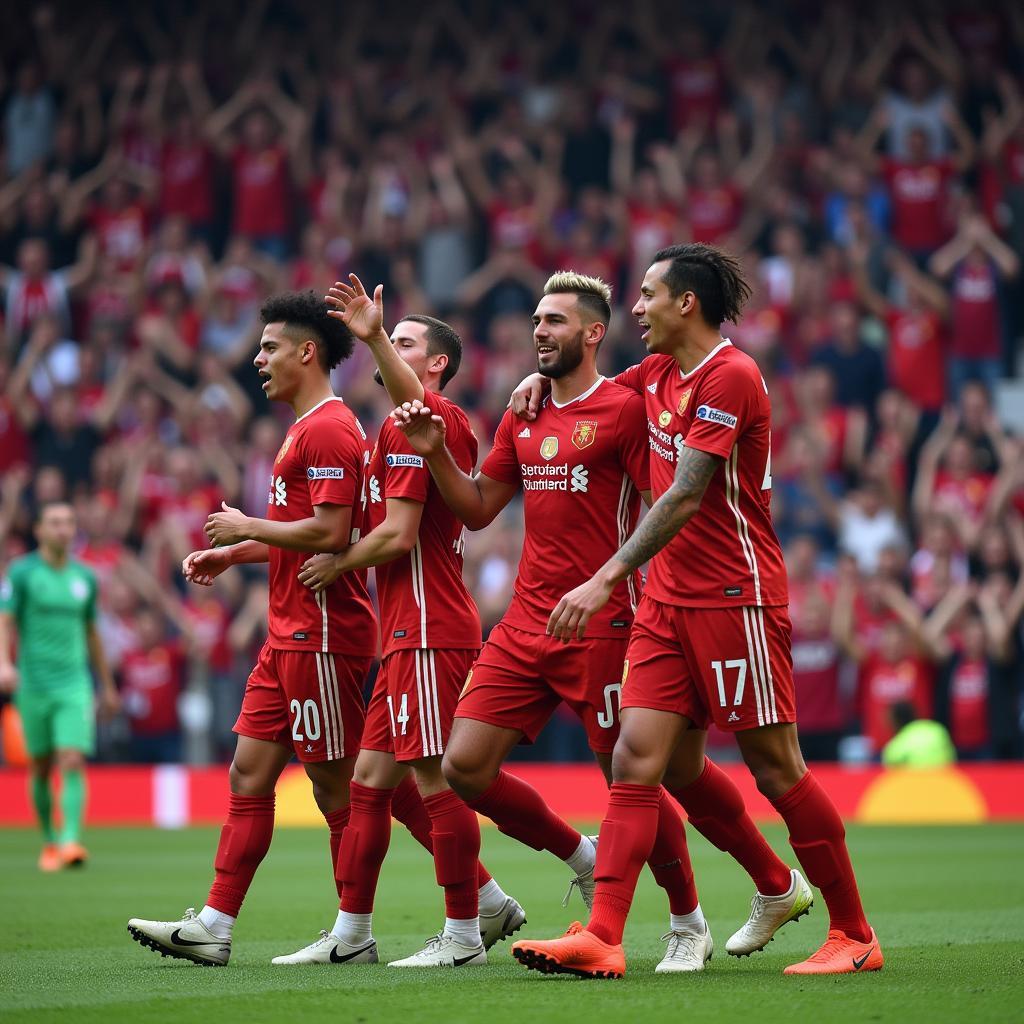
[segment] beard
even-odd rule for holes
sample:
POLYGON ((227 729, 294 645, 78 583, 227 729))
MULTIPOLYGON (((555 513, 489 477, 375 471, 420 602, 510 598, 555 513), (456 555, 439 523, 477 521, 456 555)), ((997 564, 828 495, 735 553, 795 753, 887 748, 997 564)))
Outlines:
POLYGON ((578 368, 582 362, 584 351, 583 338, 585 333, 581 330, 575 336, 570 343, 564 345, 559 349, 557 360, 543 368, 538 361, 538 372, 550 379, 559 379, 578 368))

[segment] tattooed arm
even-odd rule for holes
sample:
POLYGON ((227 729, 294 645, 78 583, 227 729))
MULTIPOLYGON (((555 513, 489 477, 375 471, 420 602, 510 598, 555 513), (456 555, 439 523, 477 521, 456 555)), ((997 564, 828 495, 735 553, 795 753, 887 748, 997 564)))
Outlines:
POLYGON ((606 604, 617 585, 667 545, 697 511, 707 486, 722 460, 719 456, 683 446, 680 454, 672 486, 654 503, 645 519, 620 549, 592 578, 563 597, 550 616, 546 632, 566 642, 574 638, 581 639, 590 618, 606 604))

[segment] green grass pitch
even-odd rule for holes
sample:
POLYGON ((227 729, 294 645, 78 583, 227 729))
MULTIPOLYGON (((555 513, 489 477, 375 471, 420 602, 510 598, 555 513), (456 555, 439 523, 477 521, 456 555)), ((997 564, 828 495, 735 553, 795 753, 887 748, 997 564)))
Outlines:
MULTIPOLYGON (((627 932, 628 974, 621 982, 592 982, 530 973, 512 961, 507 942, 494 947, 488 966, 458 971, 398 971, 381 965, 352 967, 271 967, 270 956, 303 946, 333 921, 337 901, 328 875, 326 831, 280 829, 236 927, 233 957, 227 969, 210 969, 162 958, 130 941, 124 925, 130 916, 173 918, 204 900, 217 833, 209 828, 174 832, 128 829, 93 830, 86 838, 94 859, 84 870, 47 876, 36 871, 37 836, 26 829, 0 832, 0 1021, 221 1022, 225 1021, 353 1024, 552 1021, 563 1022, 805 1022, 1011 1021, 1024 1019, 1024 826, 992 825, 960 828, 850 827, 850 842, 870 916, 888 960, 881 974, 838 978, 784 979, 781 968, 811 952, 824 938, 827 918, 819 897, 810 917, 786 927, 764 953, 740 961, 724 955, 724 941, 745 918, 752 887, 737 866, 690 831, 690 842, 703 905, 719 949, 703 974, 688 977, 653 975, 667 918, 661 891, 643 877, 627 932)), ((382 959, 407 955, 439 927, 444 910, 427 855, 398 827, 383 871, 375 916, 375 932, 382 959)), ((521 935, 551 938, 582 913, 582 905, 559 906, 569 877, 564 866, 486 829, 484 858, 504 887, 522 901, 530 918, 521 935)), ((771 829, 768 836, 784 856, 788 851, 780 829, 771 829)))

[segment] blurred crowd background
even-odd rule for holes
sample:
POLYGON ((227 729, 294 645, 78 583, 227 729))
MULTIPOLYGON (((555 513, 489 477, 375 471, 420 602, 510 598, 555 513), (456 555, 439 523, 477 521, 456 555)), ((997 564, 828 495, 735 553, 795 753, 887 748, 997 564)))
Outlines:
MULTIPOLYGON (((895 703, 946 723, 962 758, 1022 756, 1021 613, 1024 606, 1024 402, 1020 342, 1024 329, 1024 6, 1010 2, 856 3, 457 3, 168 2, 157 4, 43 3, 0 11, 0 277, 3 343, 0 377, 0 564, 28 550, 37 503, 64 495, 78 510, 78 554, 100 577, 103 633, 127 712, 102 730, 101 759, 154 761, 225 759, 244 682, 264 636, 267 589, 260 567, 236 567, 210 589, 184 588, 178 567, 221 499, 262 516, 271 464, 288 423, 287 411, 266 405, 253 368, 260 301, 274 290, 326 286, 351 270, 384 287, 388 323, 411 311, 441 315, 461 331, 467 355, 447 393, 471 413, 484 451, 514 385, 534 367, 530 315, 548 272, 568 267, 612 282, 617 308, 601 359, 609 375, 643 357, 630 307, 655 249, 692 238, 740 252, 755 294, 743 320, 723 332, 757 359, 772 392, 775 523, 789 560, 801 732, 809 758, 871 759, 890 735, 895 703)), ((515 505, 467 546, 466 575, 488 627, 504 612, 521 545, 520 511, 515 505)), ((374 433, 388 407, 363 351, 337 370, 336 386, 374 433)), ((528 757, 587 758, 581 731, 562 715, 528 757)))

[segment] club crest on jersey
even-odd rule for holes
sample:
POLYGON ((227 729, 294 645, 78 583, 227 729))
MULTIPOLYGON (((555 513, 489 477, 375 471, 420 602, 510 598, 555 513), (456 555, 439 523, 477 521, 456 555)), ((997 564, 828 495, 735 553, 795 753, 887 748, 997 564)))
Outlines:
POLYGON ((670 423, 673 415, 667 410, 663 410, 659 415, 658 420, 659 426, 663 428, 667 427, 670 423))
POLYGON ((597 421, 577 421, 571 437, 571 441, 574 446, 581 450, 586 448, 593 444, 596 437, 597 421))
POLYGON ((692 387, 684 392, 679 401, 677 408, 677 414, 682 415, 685 411, 692 391, 692 387))
POLYGON ((290 433, 284 440, 275 460, 275 464, 281 461, 285 456, 289 449, 293 439, 290 433))
POLYGON ((540 448, 540 454, 545 460, 549 460, 556 456, 558 452, 558 438, 554 436, 547 436, 542 441, 540 448))

